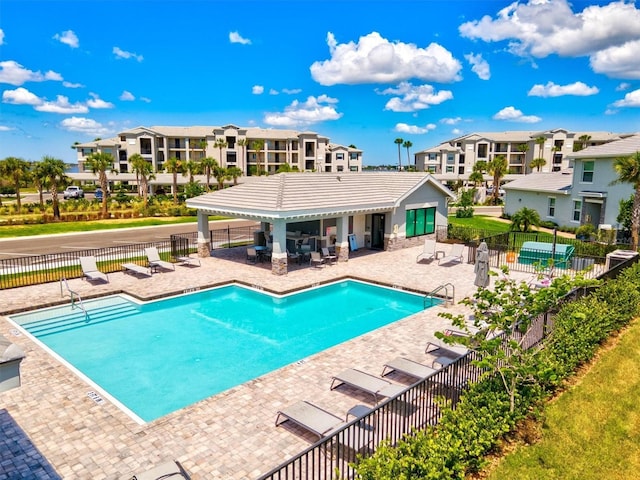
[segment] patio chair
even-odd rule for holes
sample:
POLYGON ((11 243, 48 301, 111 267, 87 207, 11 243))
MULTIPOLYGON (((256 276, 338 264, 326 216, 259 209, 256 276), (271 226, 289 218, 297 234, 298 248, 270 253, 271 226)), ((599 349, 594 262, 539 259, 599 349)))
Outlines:
POLYGON ((275 424, 277 426, 288 420, 296 424, 321 438, 328 435, 345 424, 343 419, 307 401, 299 401, 294 404, 284 409, 278 411, 275 424))
POLYGON ((436 258, 436 241, 432 239, 425 239, 423 250, 417 257, 416 260, 417 263, 423 260, 432 260, 436 258))
POLYGON ((330 253, 328 248, 326 247, 321 247, 322 257, 325 261, 330 263, 328 264, 332 264, 337 262, 337 256, 330 253))
POLYGON ((84 278, 90 281, 100 280, 105 282, 109 282, 108 276, 100 271, 97 266, 96 259, 94 256, 84 256, 79 258, 84 278))
POLYGON ((320 268, 324 266, 325 265, 325 261, 321 256, 319 252, 310 252, 310 262, 311 266, 320 268))
POLYGON ((299 264, 301 260, 302 257, 301 254, 294 252, 293 253, 291 252, 287 249, 286 251, 287 255, 287 261, 290 262, 296 261, 299 264))
POLYGON ((332 382, 330 388, 332 390, 343 384, 373 395, 375 403, 378 403, 378 397, 393 397, 402 393, 407 387, 392 383, 384 379, 359 370, 350 368, 337 375, 332 377, 332 382))
POLYGON ((440 343, 428 342, 424 352, 432 355, 435 357, 432 362, 432 367, 436 369, 436 364, 441 368, 455 362, 457 360, 467 354, 469 350, 462 346, 448 345, 450 344, 443 345, 440 343))
POLYGON ((463 254, 465 246, 464 244, 460 244, 456 243, 457 244, 452 244, 451 250, 450 250, 449 254, 440 259, 438 265, 441 265, 455 262, 456 263, 463 263, 463 254))
POLYGON ((160 257, 157 247, 148 247, 144 250, 151 268, 161 268, 167 270, 175 270, 175 267, 173 263, 162 260, 160 257))
POLYGON ((160 479, 173 480, 182 479, 191 480, 190 476, 187 472, 177 460, 173 461, 167 462, 157 466, 152 469, 140 474, 133 475, 130 480, 156 480, 160 479))
POLYGON ((246 262, 249 263, 257 263, 258 258, 257 253, 255 247, 248 247, 246 250, 246 262))
POLYGON ((383 370, 381 374, 383 377, 391 372, 396 371, 411 377, 418 379, 424 379, 435 373, 435 369, 426 365, 401 357, 397 357, 392 360, 384 364, 383 370))

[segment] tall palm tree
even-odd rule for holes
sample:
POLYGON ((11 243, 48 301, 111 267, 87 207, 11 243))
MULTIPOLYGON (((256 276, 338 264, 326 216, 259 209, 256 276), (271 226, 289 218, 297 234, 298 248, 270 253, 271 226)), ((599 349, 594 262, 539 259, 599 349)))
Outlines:
POLYGON ((183 176, 188 174, 189 178, 189 183, 194 183, 194 176, 202 173, 203 169, 201 163, 194 160, 188 160, 187 162, 183 162, 183 176))
POLYGON ((129 159, 132 169, 135 173, 139 181, 139 191, 143 198, 143 203, 145 210, 148 205, 148 180, 154 178, 152 164, 139 154, 133 154, 129 159))
POLYGON ((16 196, 17 213, 21 213, 21 202, 20 189, 21 183, 29 178, 30 174, 30 163, 20 158, 14 157, 8 157, 1 161, 0 162, 0 176, 3 176, 9 179, 13 184, 16 196))
POLYGON ((403 144, 404 140, 401 138, 396 138, 394 141, 395 145, 396 143, 398 147, 398 166, 400 172, 402 170, 401 159, 401 147, 403 144))
POLYGON ((506 157, 502 155, 496 155, 492 160, 487 163, 487 170, 493 177, 493 184, 492 201, 494 205, 498 205, 499 190, 501 178, 507 173, 508 169, 508 165, 506 157))
POLYGON ((523 154, 522 160, 523 168, 524 169, 523 173, 526 174, 526 155, 529 150, 529 144, 525 143, 517 145, 517 151, 518 151, 523 154))
POLYGON ((210 180, 212 173, 213 169, 219 166, 217 160, 211 157, 206 157, 201 160, 201 164, 203 171, 206 176, 206 190, 210 192, 210 180))
POLYGON ((38 191, 39 195, 39 204, 42 211, 44 210, 44 197, 43 195, 45 188, 48 188, 48 181, 41 162, 31 162, 31 180, 38 191))
POLYGON ((534 159, 530 162, 529 167, 533 169, 534 168, 539 172, 542 166, 546 165, 546 163, 547 163, 545 159, 541 157, 539 157, 534 159))
POLYGON ((538 145, 539 149, 539 157, 543 157, 543 148, 545 141, 546 143, 546 139, 544 136, 540 136, 535 139, 535 143, 538 145))
POLYGON ((634 190, 633 204, 631 214, 631 249, 636 252, 638 248, 640 221, 640 151, 632 155, 625 157, 615 158, 613 166, 619 178, 612 182, 612 184, 621 183, 632 183, 634 190))
POLYGON ((261 164, 260 159, 261 153, 264 147, 265 143, 263 139, 256 139, 258 140, 253 140, 251 143, 251 148, 256 152, 256 156, 257 176, 261 175, 261 164))
POLYGON ((241 149, 241 153, 242 151, 240 166, 241 170, 244 169, 244 173, 246 174, 246 167, 247 163, 246 158, 246 148, 249 144, 248 138, 244 138, 237 141, 237 145, 242 148, 241 149))
POLYGON ((407 159, 408 157, 407 165, 408 169, 411 165, 410 153, 409 149, 413 146, 412 142, 407 140, 408 141, 404 141, 402 146, 407 149, 407 159))
POLYGON ((46 181, 50 186, 52 198, 54 220, 60 220, 60 213, 58 193, 59 189, 69 183, 70 180, 65 173, 68 167, 63 160, 55 158, 51 156, 44 156, 42 160, 42 172, 46 179, 46 181))
POLYGON ((173 157, 165 162, 164 166, 167 172, 172 173, 172 182, 173 196, 174 204, 178 204, 178 199, 177 195, 178 191, 177 175, 183 171, 183 162, 175 157, 173 157))
POLYGON ((220 166, 213 168, 213 174, 217 181, 217 189, 221 191, 224 187, 224 181, 230 178, 230 177, 229 173, 227 169, 220 166))
POLYGON ((233 179, 234 185, 237 185, 237 179, 242 176, 242 171, 240 168, 236 167, 228 167, 227 170, 228 175, 233 179))
POLYGON ((101 204, 101 213, 103 218, 107 218, 108 214, 108 200, 107 196, 108 188, 107 169, 112 173, 118 173, 114 168, 114 158, 111 154, 103 152, 96 152, 89 155, 85 164, 85 167, 98 175, 98 181, 103 192, 101 204))
POLYGON ((228 146, 228 144, 224 138, 218 138, 214 143, 214 148, 218 148, 219 152, 219 158, 218 160, 220 165, 226 164, 226 162, 223 162, 222 157, 222 150, 228 146))

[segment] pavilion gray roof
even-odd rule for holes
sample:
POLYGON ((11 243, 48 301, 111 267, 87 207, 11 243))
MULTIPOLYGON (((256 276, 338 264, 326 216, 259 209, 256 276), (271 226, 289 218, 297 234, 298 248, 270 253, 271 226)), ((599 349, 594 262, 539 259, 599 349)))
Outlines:
POLYGON ((622 157, 635 154, 636 152, 640 152, 640 133, 638 133, 618 140, 603 144, 589 147, 567 156, 567 158, 583 159, 586 158, 611 158, 622 157))
POLYGON ((571 191, 573 174, 572 170, 566 170, 561 172, 543 173, 534 173, 523 176, 506 184, 502 187, 507 191, 512 190, 520 190, 562 194, 569 194, 571 191))
POLYGON ((369 172, 365 173, 285 173, 259 178, 249 182, 187 200, 187 206, 212 213, 247 218, 275 219, 280 218, 314 218, 348 214, 387 211, 397 206, 408 195, 426 184, 430 184, 444 196, 453 198, 452 193, 428 173, 413 172, 369 172))

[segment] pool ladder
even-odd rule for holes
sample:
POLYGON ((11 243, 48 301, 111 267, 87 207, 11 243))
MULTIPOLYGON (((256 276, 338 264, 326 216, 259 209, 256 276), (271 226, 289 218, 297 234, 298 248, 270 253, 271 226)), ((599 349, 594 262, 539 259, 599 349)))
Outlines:
POLYGON ((433 306, 433 300, 436 294, 444 289, 444 303, 446 307, 448 304, 455 305, 455 288, 453 284, 448 282, 439 286, 424 297, 424 307, 425 309, 433 306), (451 290, 451 295, 449 295, 449 287, 451 290))
POLYGON ((60 280, 60 285, 61 297, 64 297, 64 291, 65 287, 68 292, 71 299, 71 309, 80 308, 84 312, 85 316, 85 320, 87 323, 90 319, 87 311, 84 305, 80 295, 69 287, 67 280, 64 276, 60 280))

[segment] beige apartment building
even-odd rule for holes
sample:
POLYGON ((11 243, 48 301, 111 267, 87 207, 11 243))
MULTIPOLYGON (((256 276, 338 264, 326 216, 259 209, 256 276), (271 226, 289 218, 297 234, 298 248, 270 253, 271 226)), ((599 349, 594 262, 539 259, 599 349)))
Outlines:
POLYGON ((115 160, 115 170, 121 173, 131 172, 130 157, 135 154, 140 154, 152 164, 155 172, 163 172, 165 162, 171 158, 196 161, 212 156, 223 168, 238 167, 244 175, 254 175, 259 166, 261 172, 275 173, 282 165, 287 164, 300 171, 331 172, 362 172, 362 150, 330 143, 329 138, 310 131, 303 131, 238 127, 234 125, 221 126, 194 126, 190 127, 170 126, 139 127, 119 133, 117 137, 74 145, 77 151, 77 162, 81 173, 85 171, 84 165, 88 156, 95 152, 111 153, 115 160))
POLYGON ((507 159, 510 174, 526 174, 539 170, 530 166, 533 159, 542 158, 546 163, 540 167, 540 172, 554 172, 564 170, 570 166, 567 157, 574 152, 592 146, 599 145, 623 138, 625 134, 606 132, 573 132, 563 129, 536 131, 476 132, 452 139, 432 148, 415 152, 416 170, 437 174, 438 178, 445 180, 467 179, 477 161, 489 161, 501 154, 507 159))

